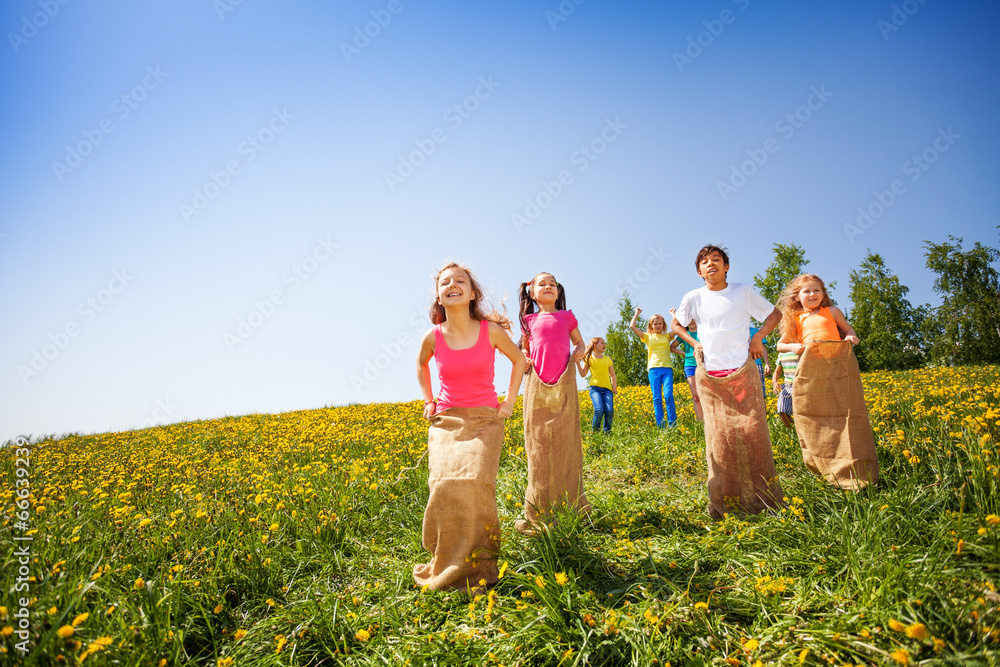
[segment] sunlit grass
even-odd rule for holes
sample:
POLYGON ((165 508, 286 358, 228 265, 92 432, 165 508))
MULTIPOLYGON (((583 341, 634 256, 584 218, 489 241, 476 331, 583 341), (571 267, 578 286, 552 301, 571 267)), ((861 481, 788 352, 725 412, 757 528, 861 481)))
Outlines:
MULTIPOLYGON (((410 568, 427 557, 419 541, 426 496, 426 427, 419 402, 366 405, 185 423, 133 432, 69 437, 32 443, 29 469, 31 518, 30 655, 16 653, 17 561, 9 538, 3 545, 4 588, 0 606, 0 651, 27 664, 213 665, 270 664, 757 664, 986 664, 1000 656, 1000 599, 994 587, 1000 562, 1000 474, 996 445, 1000 423, 1000 369, 968 368, 870 374, 864 379, 883 475, 877 487, 856 495, 838 492, 805 469, 794 432, 781 426, 769 401, 775 458, 789 507, 778 515, 713 522, 706 516, 704 433, 694 417, 686 384, 675 387, 680 428, 663 432, 654 426, 648 387, 623 388, 616 400, 613 434, 590 433, 590 400, 581 392, 587 495, 595 509, 590 519, 567 518, 546 535, 529 539, 515 533, 526 481, 520 406, 509 421, 497 492, 503 531, 501 560, 504 577, 488 595, 470 601, 462 594, 418 591, 410 568)), ((0 457, 0 497, 7 535, 16 535, 14 451, 6 447, 0 457)))

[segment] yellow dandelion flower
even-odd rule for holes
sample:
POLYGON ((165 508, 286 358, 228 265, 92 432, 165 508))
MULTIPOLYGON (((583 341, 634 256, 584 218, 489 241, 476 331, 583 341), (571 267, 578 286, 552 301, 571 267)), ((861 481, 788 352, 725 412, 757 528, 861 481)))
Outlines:
POLYGON ((283 649, 287 642, 287 638, 283 635, 277 635, 275 638, 277 642, 276 648, 275 650, 275 654, 281 653, 283 649))
POLYGON ((246 636, 247 632, 244 628, 239 628, 234 634, 234 640, 238 641, 242 640, 246 636))
POLYGON ((362 629, 357 631, 355 636, 357 640, 363 642, 367 642, 370 638, 370 634, 366 629, 362 629))
POLYGON ((801 650, 798 656, 798 660, 799 664, 803 664, 805 661, 809 653, 809 649, 807 648, 801 650))
POLYGON ((546 588, 545 587, 545 582, 543 578, 539 575, 537 575, 534 580, 536 585, 537 586, 542 589, 546 588))
POLYGON ((147 526, 153 522, 154 521, 150 518, 146 518, 139 522, 138 526, 139 528, 143 528, 147 526))
POLYGON ((963 539, 959 539, 957 544, 956 551, 956 555, 959 555, 963 551, 965 543, 963 539))
POLYGON ((75 628, 86 621, 89 617, 89 613, 85 612, 78 615, 73 619, 72 624, 75 628))
POLYGON ((220 659, 217 664, 217 667, 228 667, 233 664, 234 658, 230 657, 226 657, 220 659))
POLYGON ((708 604, 704 602, 698 602, 694 604, 695 609, 709 610, 708 609, 708 604))
POLYGON ((744 648, 749 651, 753 651, 759 647, 759 641, 755 639, 750 639, 744 644, 744 648))
POLYGON ((223 610, 223 605, 220 603, 214 608, 213 613, 218 614, 223 610))
POLYGON ((994 526, 1000 524, 1000 516, 993 514, 991 514, 986 517, 985 522, 989 525, 994 526))
POLYGON ((555 574, 555 579, 557 583, 561 586, 565 586, 568 582, 568 576, 563 572, 559 572, 555 574))
POLYGON ((58 636, 65 639, 72 636, 75 632, 74 626, 70 625, 63 625, 57 632, 58 636))
POLYGON ((907 636, 913 639, 921 640, 925 640, 930 637, 930 633, 925 625, 921 623, 915 623, 907 627, 905 631, 907 636))
POLYGON ((6 626, 0 630, 0 636, 4 637, 8 637, 12 635, 14 630, 12 626, 6 626))
POLYGON ((910 665, 909 656, 906 650, 899 649, 890 653, 890 657, 897 663, 904 665, 910 665))
POLYGON ((894 631, 899 632, 906 632, 906 626, 895 619, 890 619, 887 625, 894 631))
POLYGON ((141 577, 139 577, 134 581, 133 585, 133 589, 136 590, 142 589, 144 587, 145 583, 141 577))
POLYGON ((498 576, 498 579, 502 579, 504 576, 508 568, 509 564, 506 560, 501 565, 498 576))

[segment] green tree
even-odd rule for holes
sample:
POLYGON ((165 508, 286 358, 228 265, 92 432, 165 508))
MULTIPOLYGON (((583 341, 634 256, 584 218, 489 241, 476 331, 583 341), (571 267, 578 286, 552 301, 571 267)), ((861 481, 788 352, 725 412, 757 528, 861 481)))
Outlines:
MULTIPOLYGON (((619 319, 609 324, 605 337, 607 345, 606 353, 613 361, 619 386, 649 385, 646 348, 630 329, 629 324, 635 311, 628 292, 624 290, 622 298, 618 301, 619 311, 619 319)), ((641 329, 646 329, 646 320, 640 316, 636 326, 641 329)))
POLYGON ((972 250, 962 251, 962 238, 949 236, 950 242, 940 243, 925 242, 927 267, 937 274, 933 288, 942 298, 942 304, 933 310, 925 330, 934 337, 928 341, 929 354, 936 363, 957 365, 1000 363, 1000 275, 991 265, 1000 257, 1000 251, 976 242, 972 250))
POLYGON ((849 285, 852 308, 847 318, 862 341, 854 350, 862 371, 881 369, 898 370, 917 368, 923 364, 924 356, 921 334, 922 310, 915 309, 905 297, 909 290, 886 266, 882 256, 869 251, 858 269, 850 271, 849 285))
POLYGON ((798 275, 803 272, 804 267, 810 262, 805 257, 803 248, 794 244, 789 245, 774 243, 773 248, 774 257, 763 276, 756 274, 753 281, 756 291, 773 304, 777 304, 786 286, 798 275))

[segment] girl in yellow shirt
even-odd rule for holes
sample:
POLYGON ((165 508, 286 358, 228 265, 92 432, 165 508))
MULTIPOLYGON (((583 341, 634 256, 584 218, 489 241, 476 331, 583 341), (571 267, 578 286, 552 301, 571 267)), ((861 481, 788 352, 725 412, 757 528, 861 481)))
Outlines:
POLYGON ((604 355, 606 343, 600 336, 591 339, 589 344, 585 351, 583 360, 576 364, 581 377, 586 376, 589 370, 591 376, 589 384, 590 395, 594 408, 593 429, 596 433, 600 428, 603 420, 605 433, 610 433, 612 425, 614 396, 617 392, 617 380, 612 360, 604 355))
POLYGON ((636 323, 642 309, 637 307, 630 324, 631 329, 647 347, 648 351, 647 369, 652 393, 655 419, 658 427, 664 427, 664 403, 666 407, 667 424, 671 427, 676 426, 676 408, 673 393, 673 372, 670 354, 670 347, 673 336, 669 332, 666 321, 662 315, 656 314, 648 321, 647 331, 643 332, 637 328, 636 323))

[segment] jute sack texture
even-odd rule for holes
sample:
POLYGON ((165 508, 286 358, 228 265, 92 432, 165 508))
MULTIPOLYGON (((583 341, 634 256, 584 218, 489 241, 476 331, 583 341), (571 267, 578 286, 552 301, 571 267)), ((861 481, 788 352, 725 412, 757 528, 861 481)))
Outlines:
POLYGON ((878 481, 879 471, 874 438, 866 405, 857 361, 850 341, 814 341, 806 343, 793 383, 792 396, 795 425, 802 449, 803 460, 809 469, 824 476, 829 483, 847 490, 859 490, 878 481))
POLYGON ((591 508, 583 490, 583 457, 580 419, 579 396, 574 375, 575 365, 570 362, 557 382, 551 385, 543 382, 533 368, 529 371, 525 382, 524 401, 524 446, 527 459, 528 481, 525 497, 525 518, 516 522, 515 527, 522 533, 533 534, 541 524, 553 522, 553 513, 564 510, 573 510, 586 514, 591 508))
POLYGON ((696 352, 698 366, 695 377, 704 415, 709 500, 708 513, 717 520, 725 514, 756 514, 768 508, 783 507, 783 492, 777 476, 766 417, 766 411, 759 373, 753 359, 749 357, 743 366, 733 374, 722 378, 710 376, 705 369, 702 352, 696 352))
POLYGON ((430 563, 414 565, 413 577, 417 585, 434 589, 462 589, 470 592, 478 588, 482 579, 491 584, 499 578, 496 559, 500 544, 500 533, 495 494, 495 489, 504 434, 504 420, 498 417, 496 408, 481 407, 477 408, 451 408, 434 416, 428 434, 429 498, 423 521, 422 541, 425 548, 433 554, 430 563))

